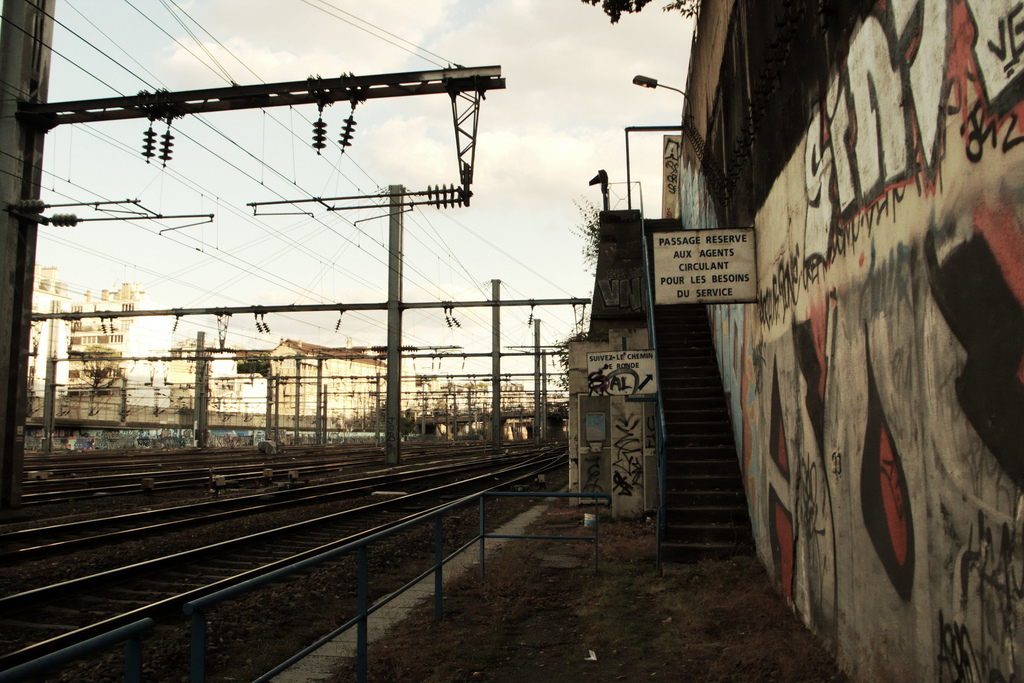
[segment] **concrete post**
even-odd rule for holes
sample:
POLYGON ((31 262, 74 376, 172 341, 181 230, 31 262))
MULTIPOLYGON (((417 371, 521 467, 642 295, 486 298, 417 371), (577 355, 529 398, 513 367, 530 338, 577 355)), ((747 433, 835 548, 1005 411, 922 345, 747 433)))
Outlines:
POLYGON ((404 186, 392 184, 389 188, 390 198, 389 245, 388 312, 387 358, 387 385, 385 455, 385 464, 394 466, 400 464, 401 424, 402 309, 403 281, 404 199, 404 186))
POLYGON ((267 440, 276 440, 272 433, 272 412, 274 404, 275 377, 271 369, 267 378, 267 388, 264 437, 267 440))
POLYGON ((540 392, 541 386, 541 361, 540 350, 541 320, 535 318, 534 323, 535 332, 534 349, 534 359, 535 363, 534 376, 534 444, 540 444, 542 436, 541 433, 541 396, 540 392))
MULTIPOLYGON (((47 101, 55 0, 3 0, 3 28, 0 32, 0 80, 4 85, 5 96, 0 99, 0 195, 0 207, 39 198, 45 131, 29 127, 15 117, 19 100, 40 103, 47 101)), ((0 213, 0 319, 0 409, 0 509, 19 509, 21 504, 24 457, 24 427, 27 410, 31 312, 37 230, 37 222, 10 212, 0 213)))
POLYGON ((501 399, 500 376, 500 320, 501 314, 500 305, 497 305, 500 300, 500 287, 501 281, 497 279, 492 279, 492 301, 496 303, 492 308, 492 390, 491 413, 491 428, 492 452, 496 454, 500 452, 501 444, 501 417, 500 413, 501 399))
POLYGON ((317 359, 317 383, 316 406, 315 431, 315 443, 322 445, 325 441, 324 437, 325 435, 321 424, 325 421, 326 413, 325 409, 321 410, 325 402, 325 397, 323 389, 323 358, 317 359))
MULTIPOLYGON (((57 342, 56 337, 57 321, 52 319, 48 321, 48 337, 44 389, 43 422, 43 433, 44 437, 43 452, 48 453, 52 452, 52 441, 54 432, 55 416, 56 373, 57 361, 57 342)), ((57 308, 58 302, 53 302, 52 307, 57 308)))
POLYGON ((301 358, 298 353, 295 358, 295 383, 294 398, 295 402, 294 419, 294 437, 293 444, 299 445, 300 415, 301 381, 301 358))
POLYGON ((197 447, 205 449, 207 442, 206 434, 207 426, 207 408, 206 404, 207 394, 206 389, 207 385, 206 362, 204 356, 205 332, 197 332, 194 384, 193 419, 194 440, 197 447))

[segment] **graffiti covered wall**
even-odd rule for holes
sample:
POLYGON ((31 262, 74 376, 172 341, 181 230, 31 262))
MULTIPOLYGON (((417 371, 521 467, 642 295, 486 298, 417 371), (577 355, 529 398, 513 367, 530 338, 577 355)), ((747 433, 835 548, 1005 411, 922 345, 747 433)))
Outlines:
POLYGON ((683 222, 691 227, 754 225, 757 234, 759 303, 713 307, 711 313, 760 556, 801 618, 836 648, 841 665, 860 680, 1020 681, 1024 667, 1024 143, 1024 4, 1015 0, 740 0, 704 4, 688 87, 691 122, 680 181, 683 222))

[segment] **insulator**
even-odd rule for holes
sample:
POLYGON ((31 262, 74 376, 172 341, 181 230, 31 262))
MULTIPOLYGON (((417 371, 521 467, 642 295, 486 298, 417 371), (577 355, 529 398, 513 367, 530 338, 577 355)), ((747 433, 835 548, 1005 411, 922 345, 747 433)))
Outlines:
POLYGON ((144 141, 142 154, 146 159, 146 163, 150 163, 150 159, 155 156, 155 144, 157 135, 150 124, 149 129, 144 132, 144 141))
POLYGON ((159 159, 163 162, 164 166, 171 158, 174 138, 169 129, 161 135, 161 141, 159 159))
POLYGON ((38 199, 28 199, 20 201, 13 207, 18 213, 25 214, 40 214, 46 207, 45 201, 38 199))
POLYGON ((58 227, 74 227, 78 224, 79 218, 74 214, 53 214, 49 220, 51 226, 58 227))
POLYGON ((351 113, 350 116, 345 120, 343 129, 340 137, 338 143, 343 148, 351 146, 354 129, 356 123, 351 113))
POLYGON ((326 147, 326 124, 320 117, 313 125, 313 143, 312 145, 317 151, 318 156, 321 150, 326 147))

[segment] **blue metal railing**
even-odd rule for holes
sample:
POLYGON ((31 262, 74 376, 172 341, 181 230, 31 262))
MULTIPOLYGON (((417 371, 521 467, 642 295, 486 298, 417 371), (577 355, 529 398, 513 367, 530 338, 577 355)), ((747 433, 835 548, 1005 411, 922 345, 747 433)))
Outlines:
POLYGON ((484 568, 484 544, 487 539, 522 538, 593 541, 595 545, 595 574, 598 566, 598 530, 596 513, 594 536, 521 536, 488 534, 484 532, 485 499, 492 497, 550 497, 595 499, 595 514, 600 500, 607 508, 612 504, 609 494, 582 493, 486 492, 473 495, 424 513, 395 526, 337 548, 187 603, 182 610, 191 617, 190 683, 205 683, 206 627, 205 612, 215 605, 326 561, 332 560, 353 551, 357 552, 357 615, 335 630, 257 679, 253 683, 264 683, 351 628, 356 627, 356 645, 357 681, 364 683, 367 677, 368 617, 430 575, 434 574, 435 619, 442 620, 443 566, 475 543, 480 543, 481 576, 484 568), (368 606, 367 563, 368 545, 430 519, 435 521, 435 554, 433 566, 397 590, 382 598, 372 606, 368 606), (480 499, 480 533, 447 556, 443 555, 442 517, 446 512, 480 499))
POLYGON ((667 459, 666 451, 667 429, 663 397, 663 388, 660 370, 661 366, 657 348, 655 324, 652 273, 653 267, 649 257, 648 237, 644 218, 641 213, 641 230, 645 280, 645 292, 648 333, 650 348, 655 352, 658 389, 656 394, 657 418, 655 423, 659 496, 656 527, 656 571, 660 573, 661 566, 661 539, 665 529, 666 519, 666 501, 667 481, 666 477, 667 459))
POLYGON ((45 672, 72 662, 94 653, 108 649, 122 642, 126 644, 125 655, 124 682, 129 683, 140 683, 142 676, 141 636, 153 628, 156 623, 150 618, 146 618, 89 639, 0 672, 0 683, 15 683, 36 677, 45 672))

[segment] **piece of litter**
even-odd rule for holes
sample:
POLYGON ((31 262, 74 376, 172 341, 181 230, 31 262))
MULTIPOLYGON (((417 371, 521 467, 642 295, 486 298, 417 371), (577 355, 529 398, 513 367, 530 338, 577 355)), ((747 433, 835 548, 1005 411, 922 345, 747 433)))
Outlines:
POLYGON ((589 656, 583 661, 597 661, 597 657, 595 651, 591 650, 589 650, 589 656))

